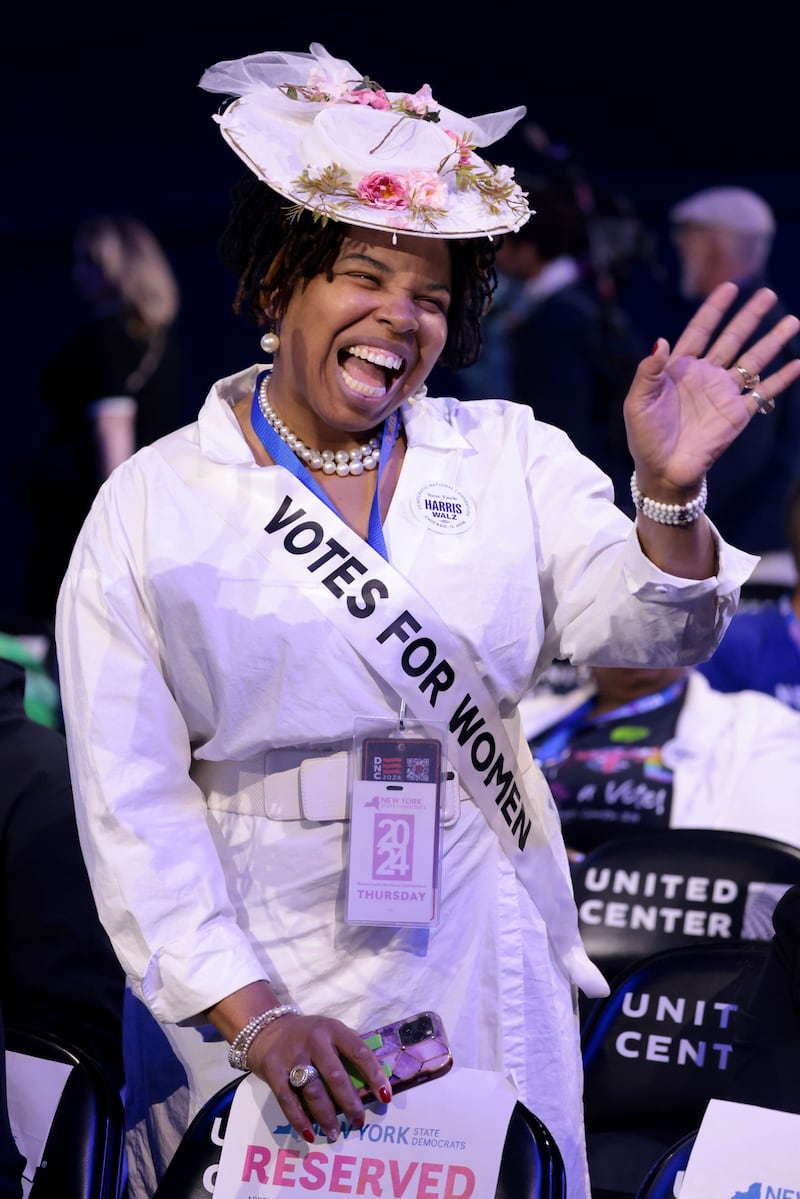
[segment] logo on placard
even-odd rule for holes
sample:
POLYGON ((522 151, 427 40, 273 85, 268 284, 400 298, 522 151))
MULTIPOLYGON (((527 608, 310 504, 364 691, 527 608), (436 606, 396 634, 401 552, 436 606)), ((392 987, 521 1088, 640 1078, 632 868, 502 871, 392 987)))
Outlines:
POLYGON ((416 513, 432 531, 448 534, 463 533, 471 527, 475 519, 475 506, 473 501, 461 490, 446 482, 424 484, 416 493, 413 503, 416 513))
POLYGON ((797 1181, 792 1179, 792 1185, 788 1186, 778 1183, 763 1182, 755 1181, 746 1189, 734 1193, 730 1199, 795 1199, 800 1193, 793 1184, 797 1181))
POLYGON ((377 880, 386 878, 407 879, 412 876, 414 831, 414 815, 402 816, 383 816, 376 817, 373 859, 373 878, 377 880))

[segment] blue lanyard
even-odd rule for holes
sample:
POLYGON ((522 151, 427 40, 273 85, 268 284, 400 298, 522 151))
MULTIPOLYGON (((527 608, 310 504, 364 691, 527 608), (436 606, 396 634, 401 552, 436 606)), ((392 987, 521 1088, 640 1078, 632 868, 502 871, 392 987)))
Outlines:
POLYGON ((560 723, 555 726, 538 746, 532 749, 533 755, 537 762, 544 763, 558 759, 574 731, 582 725, 594 706, 596 700, 592 697, 562 719, 560 723))
POLYGON ((591 697, 554 727, 541 743, 533 752, 535 759, 541 763, 552 762, 558 759, 577 728, 601 725, 654 709, 670 702, 681 694, 686 684, 685 679, 678 679, 664 689, 656 693, 638 698, 600 715, 592 716, 592 711, 596 703, 595 697, 591 697))
MULTIPOLYGON (((273 428, 263 415, 258 400, 259 388, 262 381, 269 372, 264 370, 257 376, 251 408, 251 424, 256 434, 274 462, 288 470, 315 494, 337 516, 341 515, 325 491, 320 487, 304 464, 273 428)), ((376 486, 370 511, 367 542, 385 559, 389 560, 383 532, 379 501, 380 483, 385 464, 389 459, 399 431, 400 422, 399 411, 394 411, 384 423, 381 443, 376 486)))

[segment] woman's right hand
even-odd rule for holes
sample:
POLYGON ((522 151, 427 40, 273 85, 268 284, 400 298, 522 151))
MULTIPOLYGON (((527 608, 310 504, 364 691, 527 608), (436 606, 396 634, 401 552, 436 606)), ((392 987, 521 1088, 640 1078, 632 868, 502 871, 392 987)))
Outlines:
POLYGON ((313 1123, 318 1124, 323 1134, 331 1142, 339 1138, 339 1112, 349 1124, 357 1128, 363 1127, 365 1117, 364 1106, 349 1076, 349 1069, 364 1081, 368 1089, 384 1103, 392 1097, 389 1082, 376 1056, 364 1043, 359 1034, 337 1019, 318 1015, 287 1014, 272 1022, 258 1034, 247 1053, 247 1066, 268 1085, 292 1127, 310 1144, 314 1141, 313 1123), (289 1074, 295 1066, 312 1065, 319 1074, 300 1089, 294 1089, 289 1082, 289 1074))

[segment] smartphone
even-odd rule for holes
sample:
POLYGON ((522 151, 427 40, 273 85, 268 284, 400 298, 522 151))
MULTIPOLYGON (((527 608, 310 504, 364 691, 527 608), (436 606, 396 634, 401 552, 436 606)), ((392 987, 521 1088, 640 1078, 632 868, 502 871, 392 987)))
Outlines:
MULTIPOLYGON (((452 1055, 441 1019, 436 1012, 424 1011, 364 1034, 362 1038, 377 1056, 390 1083, 392 1092, 396 1093, 442 1076, 449 1071, 453 1064, 452 1055)), ((369 1101, 375 1098, 367 1088, 363 1080, 351 1073, 350 1077, 362 1100, 369 1101)))

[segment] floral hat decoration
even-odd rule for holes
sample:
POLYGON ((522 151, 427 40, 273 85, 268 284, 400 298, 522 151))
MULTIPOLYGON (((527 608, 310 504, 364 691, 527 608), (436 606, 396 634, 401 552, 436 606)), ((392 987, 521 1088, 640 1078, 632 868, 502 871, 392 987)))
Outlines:
POLYGON ((310 53, 269 52, 212 65, 201 77, 200 88, 235 98, 216 119, 227 142, 259 178, 293 203, 294 211, 309 210, 322 220, 332 219, 363 227, 444 238, 489 237, 516 230, 530 217, 530 209, 510 167, 491 165, 475 151, 501 138, 525 113, 524 106, 469 119, 437 103, 427 83, 414 94, 387 92, 344 60, 333 57, 318 43, 311 43, 310 53))

